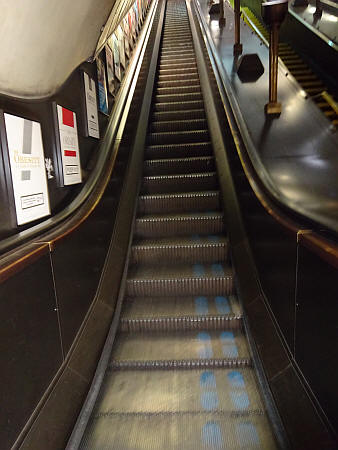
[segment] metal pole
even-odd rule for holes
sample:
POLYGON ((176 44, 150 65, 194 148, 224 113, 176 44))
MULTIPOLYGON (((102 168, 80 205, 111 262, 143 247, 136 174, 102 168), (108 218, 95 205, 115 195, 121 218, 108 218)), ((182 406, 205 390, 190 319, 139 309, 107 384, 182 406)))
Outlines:
POLYGON ((235 41, 233 51, 235 56, 236 55, 240 55, 242 52, 242 45, 240 42, 240 0, 234 0, 234 6, 235 26, 235 41))
POLYGON ((278 53, 279 31, 279 24, 276 22, 271 25, 270 32, 269 58, 269 102, 266 106, 266 112, 269 114, 281 114, 281 104, 277 102, 277 92, 278 70, 278 53))
POLYGON ((226 22, 224 14, 224 0, 219 0, 220 2, 220 10, 219 21, 219 25, 220 27, 224 27, 226 22))

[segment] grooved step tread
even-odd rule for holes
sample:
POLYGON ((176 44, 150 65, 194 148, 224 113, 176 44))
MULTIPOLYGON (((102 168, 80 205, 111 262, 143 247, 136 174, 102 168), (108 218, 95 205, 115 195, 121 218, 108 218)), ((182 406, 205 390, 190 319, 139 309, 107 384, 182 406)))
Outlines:
POLYGON ((186 110, 199 109, 203 108, 204 104, 202 99, 198 100, 192 100, 165 102, 159 102, 155 103, 154 107, 154 111, 169 111, 186 110))
POLYGON ((182 296, 170 297, 170 302, 167 297, 125 297, 123 304, 123 308, 121 317, 126 319, 130 318, 139 319, 145 319, 155 317, 200 316, 206 317, 219 315, 237 317, 242 317, 242 311, 236 297, 232 295, 228 296, 182 296))
POLYGON ((129 270, 126 285, 126 291, 128 296, 150 296, 154 295, 159 296, 165 295, 170 296, 175 296, 179 294, 186 295, 229 295, 233 293, 233 272, 231 268, 224 263, 210 264, 186 264, 178 263, 174 266, 169 264, 163 266, 159 264, 155 265, 140 265, 132 266, 129 270))
POLYGON ((219 191, 202 191, 198 192, 177 193, 169 194, 164 194, 144 195, 140 196, 138 201, 139 205, 139 212, 149 214, 162 213, 166 210, 166 213, 181 212, 189 212, 193 211, 198 212, 202 211, 219 210, 220 208, 220 198, 219 191))
POLYGON ((240 330, 233 330, 229 331, 211 331, 207 333, 196 331, 174 332, 160 333, 156 332, 140 333, 120 333, 117 338, 117 345, 113 348, 112 360, 129 361, 170 360, 205 359, 210 358, 220 359, 224 358, 233 359, 250 357, 245 336, 240 330))
POLYGON ((192 189, 196 191, 214 190, 218 187, 218 178, 216 172, 202 172, 200 173, 188 173, 168 175, 144 176, 141 189, 142 194, 150 194, 176 192, 191 192, 192 189))
POLYGON ((163 263, 164 260, 170 263, 185 262, 193 263, 197 261, 200 263, 208 263, 224 261, 227 259, 228 247, 228 241, 224 236, 213 235, 205 237, 194 236, 184 237, 160 238, 156 240, 146 239, 134 244, 131 251, 131 261, 133 264, 137 263, 163 263))
POLYGON ((196 213, 165 214, 158 214, 146 215, 136 219, 135 228, 136 235, 140 237, 155 237, 179 235, 189 235, 193 233, 202 234, 215 234, 222 233, 224 228, 223 221, 223 213, 217 212, 202 212, 196 213))
POLYGON ((211 142, 199 142, 195 143, 173 144, 151 145, 146 148, 146 157, 149 159, 169 158, 182 157, 205 156, 212 155, 212 149, 211 142))
POLYGON ((150 128, 152 132, 168 132, 166 131, 175 132, 180 131, 184 132, 189 131, 194 131, 205 130, 207 127, 207 121, 205 118, 197 119, 192 118, 192 119, 173 120, 153 121, 150 128))
POLYGON ((182 170, 186 173, 209 172, 215 170, 215 161, 213 157, 209 156, 204 157, 179 158, 175 158, 147 160, 144 163, 144 175, 148 175, 173 174, 183 173, 182 170))

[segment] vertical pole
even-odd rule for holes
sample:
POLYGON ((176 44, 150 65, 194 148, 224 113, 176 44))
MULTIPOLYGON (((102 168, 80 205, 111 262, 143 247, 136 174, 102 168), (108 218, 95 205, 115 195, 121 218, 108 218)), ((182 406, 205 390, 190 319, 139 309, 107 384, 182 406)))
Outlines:
POLYGON ((220 27, 224 27, 226 22, 224 14, 224 0, 219 0, 220 2, 220 10, 219 21, 219 25, 220 27))
POLYGON ((242 45, 240 42, 240 0, 234 0, 234 6, 235 26, 235 41, 233 51, 234 55, 240 55, 242 52, 242 45))
POLYGON ((278 70, 278 53, 279 31, 279 24, 276 22, 271 25, 270 32, 269 58, 269 102, 266 106, 265 109, 268 114, 281 114, 281 104, 277 102, 277 92, 278 70))

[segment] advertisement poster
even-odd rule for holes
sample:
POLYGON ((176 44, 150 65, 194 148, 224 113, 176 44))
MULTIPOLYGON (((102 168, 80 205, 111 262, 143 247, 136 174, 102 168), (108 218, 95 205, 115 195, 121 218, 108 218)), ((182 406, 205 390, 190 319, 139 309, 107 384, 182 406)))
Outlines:
POLYGON ((46 216, 50 214, 50 208, 43 147, 40 123, 5 113, 4 115, 7 139, 12 182, 14 194, 17 224, 21 225, 46 216))
POLYGON ((97 65, 98 82, 99 104, 99 111, 105 114, 108 114, 108 102, 107 89, 106 80, 105 69, 103 61, 99 58, 98 57, 96 61, 97 65))
POLYGON ((108 87, 110 94, 114 94, 115 89, 114 78, 115 80, 114 73, 114 69, 113 52, 109 45, 106 45, 105 48, 106 59, 107 71, 108 87))
POLYGON ((138 34, 139 28, 139 20, 137 4, 136 1, 133 6, 134 15, 135 19, 135 28, 136 34, 138 34))
POLYGON ((120 81, 121 81, 121 74, 120 59, 119 46, 118 39, 114 33, 111 38, 113 53, 114 69, 116 78, 120 81))
POLYGON ((130 11, 128 13, 128 19, 129 33, 130 43, 130 47, 133 48, 134 42, 133 24, 132 23, 132 15, 130 11))
POLYGON ((128 19, 126 16, 123 20, 123 27, 125 43, 125 52, 128 58, 130 58, 130 37, 129 30, 128 19))
POLYGON ((134 42, 136 42, 136 37, 135 20, 135 13, 133 8, 132 6, 129 12, 130 18, 131 19, 130 22, 132 37, 134 42))
POLYGON ((76 184, 82 182, 81 171, 79 149, 77 127, 76 114, 73 112, 57 104, 57 113, 59 133, 60 143, 60 148, 62 160, 63 176, 63 185, 69 185, 76 184))
POLYGON ((120 25, 119 25, 116 32, 117 33, 119 49, 120 61, 121 64, 124 69, 126 68, 125 48, 124 41, 124 34, 122 29, 120 25))
POLYGON ((86 111, 87 125, 88 136, 96 138, 100 138, 99 131, 98 115, 97 104, 97 99, 95 82, 88 74, 84 72, 83 74, 84 78, 85 98, 86 111))

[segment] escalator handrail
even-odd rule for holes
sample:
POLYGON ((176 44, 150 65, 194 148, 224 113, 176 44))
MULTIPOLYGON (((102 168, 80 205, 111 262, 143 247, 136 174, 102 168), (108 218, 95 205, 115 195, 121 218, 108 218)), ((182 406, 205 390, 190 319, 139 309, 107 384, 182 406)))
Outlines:
POLYGON ((246 176, 254 193, 266 211, 288 231, 296 237, 297 241, 319 256, 331 265, 338 268, 338 243, 324 235, 321 229, 316 230, 306 224, 302 224, 300 220, 298 221, 299 214, 278 200, 279 195, 276 192, 262 164, 258 159, 253 162, 252 159, 256 152, 247 150, 254 146, 241 114, 240 109, 229 81, 216 50, 209 32, 203 19, 200 6, 196 0, 192 0, 194 5, 203 39, 212 65, 223 106, 240 160, 246 176), (297 215, 297 219, 290 216, 292 213, 297 215))
POLYGON ((59 213, 36 225, 1 241, 0 246, 0 283, 4 281, 29 264, 54 246, 59 241, 79 227, 95 208, 103 194, 115 165, 115 161, 119 146, 113 142, 119 142, 119 138, 122 133, 127 116, 126 112, 129 108, 132 95, 132 86, 140 61, 143 56, 149 30, 152 25, 152 18, 156 10, 157 0, 155 0, 150 7, 135 50, 133 58, 126 72, 112 109, 106 131, 98 149, 99 156, 96 165, 77 197, 59 213))

